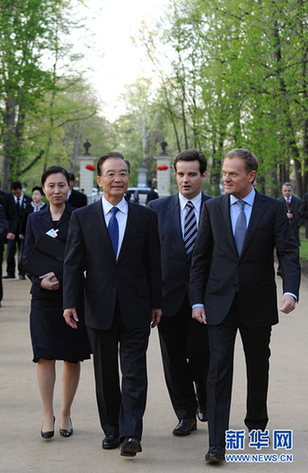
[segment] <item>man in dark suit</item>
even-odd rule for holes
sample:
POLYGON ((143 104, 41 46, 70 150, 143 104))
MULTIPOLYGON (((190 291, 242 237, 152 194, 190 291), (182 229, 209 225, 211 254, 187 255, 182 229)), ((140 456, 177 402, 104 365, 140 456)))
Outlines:
POLYGON ((84 193, 76 191, 73 187, 74 187, 75 183, 75 176, 73 173, 69 173, 70 181, 70 189, 69 191, 67 200, 70 205, 74 208, 80 208, 87 205, 87 197, 84 193))
POLYGON ((152 182, 151 186, 151 190, 148 192, 146 200, 146 205, 148 206, 149 203, 154 200, 158 199, 159 197, 157 190, 156 191, 155 186, 152 182))
POLYGON ((282 186, 282 196, 278 199, 283 202, 285 206, 285 210, 294 235, 297 242, 300 247, 299 229, 303 223, 303 220, 299 216, 299 210, 302 202, 300 198, 293 196, 293 185, 289 182, 285 182, 282 186))
POLYGON ((77 328, 78 318, 78 295, 82 289, 75 283, 86 270, 85 289, 85 317, 90 341, 94 356, 94 365, 97 400, 101 424, 106 436, 102 445, 104 449, 113 449, 121 445, 121 456, 134 456, 141 451, 142 420, 145 408, 147 387, 146 356, 150 326, 155 327, 160 320, 162 299, 159 239, 155 212, 145 207, 126 201, 124 197, 129 181, 129 164, 120 153, 112 152, 100 158, 97 167, 98 175, 97 182, 104 192, 103 198, 87 207, 75 211, 71 217, 66 248, 67 248, 64 266, 64 316, 68 324, 73 328, 77 328), (120 344, 120 356, 122 376, 122 390, 120 386, 118 366, 118 344, 120 344))
POLYGON ((283 276, 283 295, 279 309, 286 314, 294 309, 298 295, 300 280, 300 272, 298 248, 282 204, 278 200, 259 194, 252 185, 256 175, 258 164, 257 158, 249 151, 244 149, 234 149, 227 154, 222 167, 225 195, 207 201, 203 207, 199 231, 191 266, 191 301, 193 308, 193 318, 208 326, 210 354, 210 362, 207 387, 208 403, 209 449, 205 458, 207 462, 224 461, 225 433, 228 429, 232 386, 233 356, 236 331, 240 331, 244 350, 247 370, 247 408, 245 423, 249 430, 265 430, 268 421, 267 410, 267 396, 269 367, 271 326, 278 323, 277 300, 273 254, 276 248, 283 276))
POLYGON ((163 316, 158 326, 164 371, 166 383, 174 410, 179 422, 173 431, 174 435, 182 436, 190 434, 192 430, 196 430, 196 412, 200 421, 206 421, 206 382, 208 367, 208 340, 207 327, 192 319, 189 301, 189 273, 192 254, 197 233, 200 211, 203 204, 210 197, 202 193, 202 184, 206 178, 207 160, 202 151, 192 150, 184 150, 176 157, 174 165, 179 193, 150 202, 149 207, 154 209, 157 213, 162 255, 163 301, 163 316), (188 243, 185 239, 186 232, 190 233, 188 243), (194 386, 194 381, 196 386, 196 393, 194 386))
POLYGON ((11 184, 11 203, 15 206, 16 212, 18 216, 18 229, 14 239, 9 239, 7 246, 7 275, 3 278, 15 278, 15 268, 16 264, 15 261, 16 245, 17 243, 18 255, 18 270, 20 279, 25 279, 25 275, 23 271, 22 266, 23 240, 19 238, 19 228, 21 224, 23 217, 24 211, 26 207, 33 199, 29 196, 24 194, 22 189, 22 185, 20 181, 13 181, 11 184))
POLYGON ((18 227, 19 221, 14 202, 12 201, 11 194, 0 190, 0 205, 2 205, 4 210, 5 216, 9 226, 9 230, 5 238, 0 238, 0 308, 3 295, 2 272, 2 268, 4 247, 4 243, 7 241, 13 240, 18 231, 18 227))

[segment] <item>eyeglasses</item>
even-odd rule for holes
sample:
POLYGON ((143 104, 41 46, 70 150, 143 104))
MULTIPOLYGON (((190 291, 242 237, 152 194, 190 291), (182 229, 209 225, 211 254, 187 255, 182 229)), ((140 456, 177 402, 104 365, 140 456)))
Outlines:
POLYGON ((129 177, 129 173, 125 171, 123 171, 119 173, 111 172, 104 174, 101 175, 103 176, 109 180, 111 180, 115 179, 116 176, 122 180, 127 179, 129 177))

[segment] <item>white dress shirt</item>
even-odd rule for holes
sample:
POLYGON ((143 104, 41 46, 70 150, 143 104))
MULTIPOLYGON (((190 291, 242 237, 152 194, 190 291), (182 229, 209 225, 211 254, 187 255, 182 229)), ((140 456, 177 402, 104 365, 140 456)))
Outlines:
POLYGON ((181 212, 180 211, 181 221, 181 225, 182 235, 184 239, 184 232, 185 218, 187 211, 186 205, 189 200, 194 206, 194 210, 196 218, 197 224, 198 227, 199 222, 201 203, 202 197, 202 193, 200 192, 197 196, 192 199, 188 199, 185 197, 179 192, 179 200, 181 212))

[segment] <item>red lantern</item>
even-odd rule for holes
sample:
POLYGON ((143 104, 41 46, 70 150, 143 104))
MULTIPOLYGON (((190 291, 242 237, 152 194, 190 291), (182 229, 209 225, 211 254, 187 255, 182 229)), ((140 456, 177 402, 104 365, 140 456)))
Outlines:
POLYGON ((95 169, 96 169, 94 165, 88 164, 84 167, 87 169, 91 171, 95 171, 95 169))
POLYGON ((166 165, 159 165, 158 167, 157 165, 157 170, 167 170, 168 168, 168 166, 166 165))

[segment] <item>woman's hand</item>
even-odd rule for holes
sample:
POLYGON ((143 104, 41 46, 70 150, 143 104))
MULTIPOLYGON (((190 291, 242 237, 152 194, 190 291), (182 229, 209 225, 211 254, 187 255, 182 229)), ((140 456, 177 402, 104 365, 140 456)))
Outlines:
POLYGON ((41 276, 40 275, 41 283, 41 287, 48 290, 58 290, 60 286, 60 283, 57 278, 53 272, 50 272, 46 274, 41 276))

